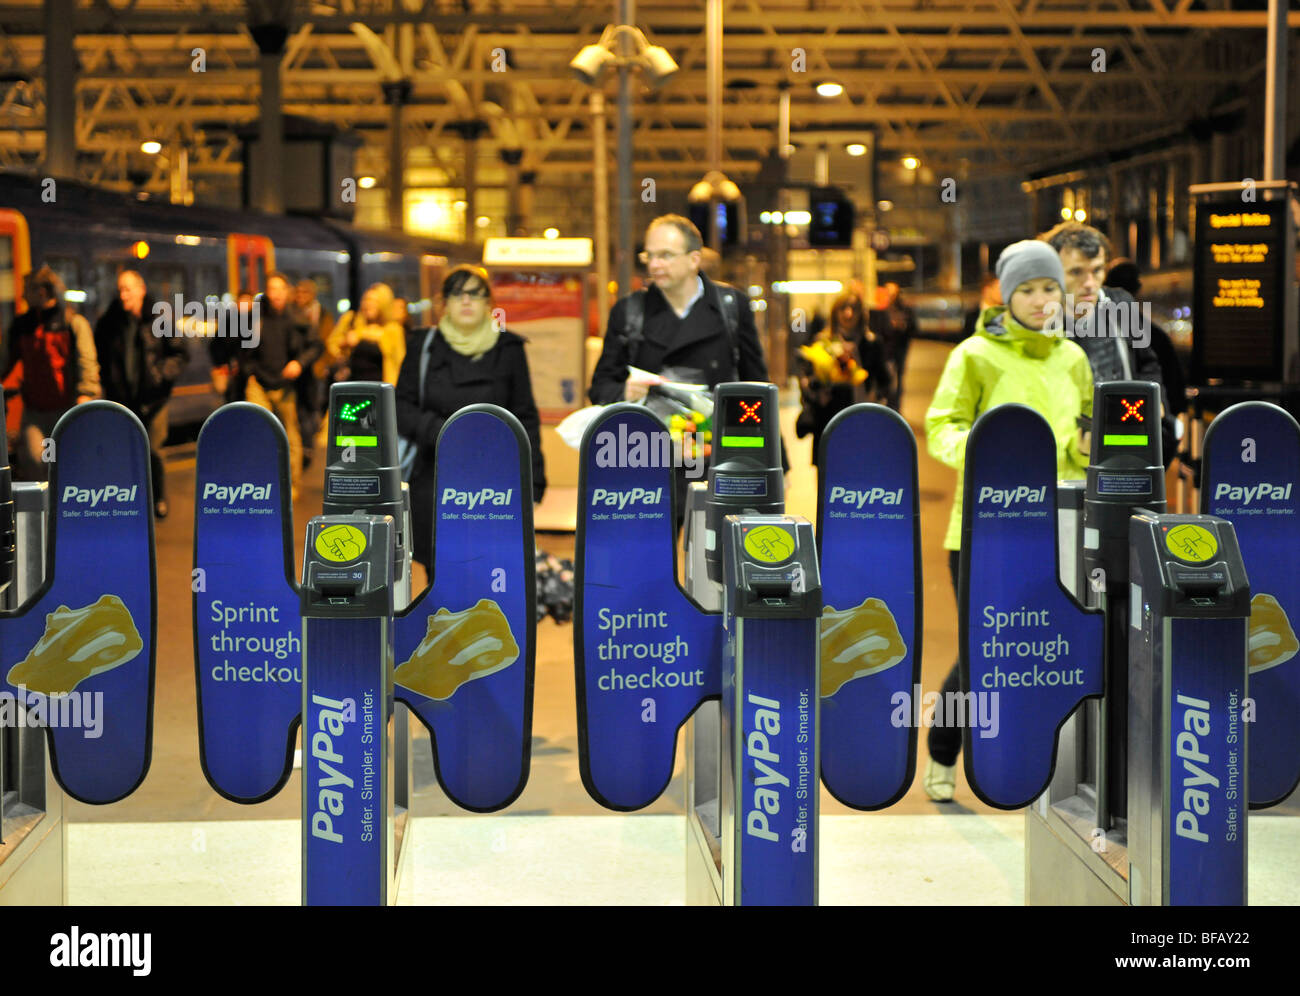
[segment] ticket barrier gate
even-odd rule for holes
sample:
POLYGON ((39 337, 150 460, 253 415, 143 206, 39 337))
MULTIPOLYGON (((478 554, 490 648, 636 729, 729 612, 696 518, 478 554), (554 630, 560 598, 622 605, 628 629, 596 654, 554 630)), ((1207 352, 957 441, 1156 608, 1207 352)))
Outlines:
POLYGON ((437 779, 455 803, 476 811, 498 810, 518 797, 528 776, 535 635, 530 460, 527 437, 514 416, 491 405, 468 406, 445 421, 437 442, 434 581, 420 598, 410 602, 409 494, 399 476, 394 388, 375 382, 331 386, 324 514, 309 521, 300 585, 293 579, 286 437, 271 413, 249 404, 226 405, 209 419, 200 435, 195 536, 195 628, 201 759, 208 782, 223 796, 249 805, 278 793, 290 777, 297 727, 302 723, 304 904, 371 905, 395 902, 407 840, 411 784, 408 708, 429 728, 437 779))
POLYGON ((689 486, 685 519, 686 586, 678 590, 673 553, 672 460, 643 458, 647 452, 669 453, 667 432, 639 406, 612 405, 587 430, 583 443, 575 644, 580 753, 584 786, 601 805, 624 811, 642 808, 664 791, 672 776, 676 730, 686 726, 687 902, 702 905, 814 903, 817 895, 817 806, 821 781, 846 803, 866 810, 889 805, 905 792, 915 767, 915 724, 890 724, 891 699, 899 692, 912 696, 919 667, 918 542, 915 447, 911 431, 897 415, 879 406, 854 406, 829 427, 825 438, 820 550, 808 522, 783 515, 775 389, 769 385, 727 384, 715 389, 714 458, 707 482, 689 486), (868 519, 886 545, 866 556, 860 541, 868 519), (873 572, 889 572, 900 581, 897 592, 873 572), (826 581, 829 566, 835 577, 834 599, 826 581), (632 663, 652 659, 674 670, 632 663), (878 760, 869 767, 860 761, 867 751, 878 760), (880 462, 863 461, 874 450, 880 462))
MULTIPOLYGON (((0 835, 0 905, 64 905, 67 901, 67 851, 64 795, 47 761, 46 734, 39 726, 18 726, 6 721, 0 732, 0 801, 3 831, 0 835)), ((5 515, 13 525, 0 527, 6 536, 6 566, 11 573, 3 593, 3 609, 11 612, 26 602, 41 585, 45 574, 44 545, 48 484, 20 482, 13 484, 5 515)), ((6 456, 2 484, 8 487, 10 473, 6 456)))
POLYGON ((153 522, 147 435, 136 417, 123 407, 105 401, 78 405, 60 419, 46 445, 51 459, 49 483, 11 483, 6 443, 0 438, 0 652, 0 905, 61 905, 68 899, 65 795, 94 805, 114 802, 133 792, 147 774, 151 749, 155 616, 153 522))
POLYGON ((1159 411, 1154 385, 1120 382, 1096 387, 1091 461, 1086 487, 1061 486, 1054 524, 1046 513, 1056 446, 1044 421, 1029 409, 1007 405, 981 416, 968 442, 961 589, 963 687, 978 692, 994 687, 1002 696, 1003 744, 985 745, 966 732, 966 770, 976 794, 994 806, 1026 809, 1026 901, 1031 904, 1230 904, 1245 903, 1245 731, 1238 715, 1246 695, 1245 664, 1249 588, 1232 525, 1221 518, 1164 514, 1158 429, 1147 429, 1145 413, 1159 411), (1073 607, 1031 572, 1034 563, 1050 563, 1059 545, 1059 588, 1075 597, 1073 607), (1012 490, 1006 453, 1014 448, 1032 480, 1012 490), (1032 658, 1032 679, 1006 662, 1018 647, 1032 658), (1025 567, 1019 577, 1006 579, 1008 558, 1025 567), (1078 608, 1105 610, 1104 628, 1078 608), (1002 508, 987 512, 987 497, 1002 508))

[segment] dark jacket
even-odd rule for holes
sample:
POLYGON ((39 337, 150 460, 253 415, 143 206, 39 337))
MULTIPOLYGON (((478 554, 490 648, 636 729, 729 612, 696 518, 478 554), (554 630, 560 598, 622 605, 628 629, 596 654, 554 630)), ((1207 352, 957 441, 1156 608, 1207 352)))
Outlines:
MULTIPOLYGON (((854 404, 858 393, 852 383, 820 382, 811 363, 801 354, 796 356, 795 365, 801 384, 801 411, 796 423, 796 432, 801 437, 811 434, 813 438, 812 465, 817 466, 821 438, 834 415, 854 404)), ((864 328, 856 339, 855 351, 857 364, 868 372, 868 378, 863 385, 868 400, 884 402, 889 396, 892 385, 892 378, 879 338, 864 328)))
MULTIPOLYGON (((685 321, 678 319, 657 287, 651 286, 645 293, 643 336, 634 366, 656 374, 667 367, 700 371, 709 387, 732 380, 767 382, 769 375, 746 294, 735 290, 738 307, 736 341, 739 351, 739 371, 733 364, 732 346, 710 280, 701 274, 705 296, 693 306, 685 321)), ((614 304, 609 316, 602 353, 594 372, 589 396, 594 404, 608 404, 623 400, 629 362, 625 333, 626 297, 614 304)))
POLYGON ((897 361, 899 356, 906 353, 912 339, 917 336, 918 326, 915 311, 898 299, 887 308, 879 310, 872 309, 868 314, 868 327, 879 339, 886 356, 890 360, 897 361))
POLYGON ((106 399, 120 403, 140 414, 150 415, 170 397, 173 385, 188 362, 188 350, 179 337, 155 335, 153 328, 153 299, 145 297, 140 318, 135 319, 127 313, 119 300, 115 300, 100 318, 94 329, 94 339, 100 366, 103 395, 106 399), (136 351, 134 380, 127 375, 127 349, 136 351))
POLYGON ((256 378, 264 390, 275 390, 287 386, 282 374, 283 366, 295 359, 306 370, 323 352, 323 344, 313 339, 308 328, 296 317, 291 308, 276 312, 264 297, 260 303, 260 338, 257 348, 245 351, 249 356, 237 355, 242 371, 256 378))
MULTIPOLYGON (((1122 379, 1124 375, 1120 350, 1126 351, 1132 380, 1155 382, 1159 387, 1164 415, 1162 422, 1163 458, 1166 468, 1172 461, 1176 452, 1175 419, 1158 354, 1151 344, 1139 348, 1132 338, 1120 337, 1111 326, 1110 312, 1103 307, 1097 310, 1097 328, 1094 335, 1087 335, 1092 329, 1086 326, 1081 330, 1086 334, 1077 335, 1074 340, 1088 356, 1096 383, 1122 379)), ((1138 305, 1127 291, 1117 287, 1105 287, 1103 292, 1110 301, 1126 306, 1138 305)), ((1134 331, 1130 318, 1130 332, 1134 331)))
POLYGON ((430 353, 425 377, 423 407, 420 403, 418 380, 421 354, 427 330, 412 333, 395 389, 398 433, 419 445, 419 453, 410 483, 416 560, 426 564, 432 541, 432 516, 434 504, 434 458, 438 434, 449 417, 470 404, 489 403, 506 409, 518 418, 527 434, 532 452, 533 500, 540 501, 547 487, 540 438, 540 420, 533 395, 523 338, 503 329, 495 347, 474 361, 454 351, 440 333, 435 332, 429 345, 430 353))

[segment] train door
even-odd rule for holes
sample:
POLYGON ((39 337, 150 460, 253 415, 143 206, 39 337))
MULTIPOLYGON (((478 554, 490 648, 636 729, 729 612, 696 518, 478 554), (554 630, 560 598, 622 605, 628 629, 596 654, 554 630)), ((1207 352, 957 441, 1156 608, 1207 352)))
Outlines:
MULTIPOLYGON (((7 336, 15 317, 27 309, 23 295, 24 279, 31 269, 29 229, 26 220, 20 212, 10 209, 0 209, 0 332, 7 336)), ((6 404, 6 430, 12 445, 17 437, 22 410, 18 404, 6 404)), ((22 372, 19 364, 3 382, 6 401, 18 392, 21 382, 22 372)))
POLYGON ((237 301, 245 294, 255 297, 265 289, 267 276, 275 270, 274 247, 270 239, 264 236, 233 233, 228 238, 228 291, 237 301))

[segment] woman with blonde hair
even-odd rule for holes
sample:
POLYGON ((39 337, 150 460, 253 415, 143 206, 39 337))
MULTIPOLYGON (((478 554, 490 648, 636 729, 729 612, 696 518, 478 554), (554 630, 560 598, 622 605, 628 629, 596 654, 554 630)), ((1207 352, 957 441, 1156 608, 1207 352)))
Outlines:
POLYGON ((803 408, 796 424, 796 431, 800 437, 811 434, 813 438, 812 461, 816 467, 821 436, 834 415, 858 401, 887 399, 890 387, 890 376, 879 341, 866 326, 861 298, 851 290, 837 296, 833 304, 830 323, 806 345, 799 347, 797 363, 803 408))
POLYGON ((335 380, 396 382, 406 352, 405 331, 393 317, 394 294, 388 284, 376 283, 366 290, 357 309, 344 315, 329 335, 324 360, 327 365, 336 367, 335 380))

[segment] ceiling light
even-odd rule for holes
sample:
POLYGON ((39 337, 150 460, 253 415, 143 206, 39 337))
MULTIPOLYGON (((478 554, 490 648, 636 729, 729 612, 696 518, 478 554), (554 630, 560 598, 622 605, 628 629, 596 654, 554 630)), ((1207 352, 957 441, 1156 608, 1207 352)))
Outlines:
POLYGON ((855 157, 859 157, 865 155, 867 150, 866 146, 861 143, 850 143, 844 148, 848 155, 855 157))
POLYGON ((839 96, 843 93, 843 86, 835 82, 827 81, 816 84, 816 90, 817 94, 822 97, 831 98, 839 96))
POLYGON ((161 151, 162 147, 161 143, 155 140, 147 140, 142 143, 140 147, 141 151, 147 154, 153 155, 157 154, 161 151))

